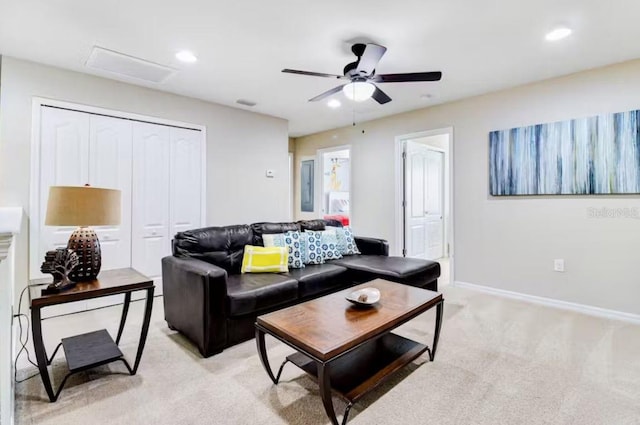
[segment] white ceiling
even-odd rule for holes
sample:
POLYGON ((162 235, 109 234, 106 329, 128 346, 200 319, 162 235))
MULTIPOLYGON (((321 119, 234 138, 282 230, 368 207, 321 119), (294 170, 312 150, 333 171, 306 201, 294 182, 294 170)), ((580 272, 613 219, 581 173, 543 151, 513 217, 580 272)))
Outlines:
POLYGON ((98 73, 83 66, 92 48, 96 45, 176 68, 181 71, 162 84, 142 84, 153 88, 289 119, 292 137, 351 124, 354 115, 359 122, 595 67, 640 57, 640 0, 405 0, 396 2, 372 0, 226 0, 127 0, 94 1, 80 0, 0 0, 0 54, 31 60, 87 73, 98 73), (344 66, 355 59, 349 49, 354 41, 376 42, 389 48, 377 68, 378 73, 414 72, 440 70, 445 74, 439 83, 386 84, 382 87, 394 101, 380 106, 372 100, 356 104, 345 99, 341 92, 335 95, 344 104, 340 109, 329 109, 325 102, 309 103, 308 99, 337 85, 335 80, 284 74, 280 72, 284 67, 339 74, 344 66), (554 43, 544 41, 544 34, 559 23, 570 26, 575 32, 569 39, 554 43), (175 53, 183 49, 194 51, 200 60, 194 64, 182 64, 174 58, 175 53), (237 98, 258 102, 253 108, 236 105, 237 98))

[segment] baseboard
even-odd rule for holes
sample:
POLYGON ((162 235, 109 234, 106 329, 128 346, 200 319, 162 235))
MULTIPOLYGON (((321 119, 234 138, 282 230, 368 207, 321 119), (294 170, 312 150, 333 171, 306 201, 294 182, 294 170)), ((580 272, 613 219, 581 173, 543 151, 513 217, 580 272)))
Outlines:
POLYGON ((636 324, 640 324, 640 315, 581 304, 532 295, 515 292, 496 288, 459 281, 454 281, 453 286, 472 290, 504 297, 533 303, 550 307, 573 311, 593 316, 622 321, 636 324))

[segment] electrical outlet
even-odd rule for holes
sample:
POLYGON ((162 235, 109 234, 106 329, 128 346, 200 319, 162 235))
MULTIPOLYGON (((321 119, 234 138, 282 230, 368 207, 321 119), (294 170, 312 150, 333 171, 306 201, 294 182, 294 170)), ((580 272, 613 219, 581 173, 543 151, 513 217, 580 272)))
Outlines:
POLYGON ((564 259, 555 259, 554 262, 554 271, 559 272, 564 272, 565 270, 565 266, 564 259))

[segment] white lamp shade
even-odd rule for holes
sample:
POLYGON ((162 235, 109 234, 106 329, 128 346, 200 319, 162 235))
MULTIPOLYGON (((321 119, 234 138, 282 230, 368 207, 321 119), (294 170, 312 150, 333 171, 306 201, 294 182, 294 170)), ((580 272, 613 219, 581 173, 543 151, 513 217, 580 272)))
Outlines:
POLYGON ((369 82, 355 81, 357 82, 352 82, 343 86, 343 91, 346 97, 357 102, 360 102, 369 99, 375 91, 375 86, 369 82))
POLYGON ((119 190, 90 187, 60 186, 50 186, 45 224, 57 226, 81 226, 118 225, 121 220, 121 191, 119 190))

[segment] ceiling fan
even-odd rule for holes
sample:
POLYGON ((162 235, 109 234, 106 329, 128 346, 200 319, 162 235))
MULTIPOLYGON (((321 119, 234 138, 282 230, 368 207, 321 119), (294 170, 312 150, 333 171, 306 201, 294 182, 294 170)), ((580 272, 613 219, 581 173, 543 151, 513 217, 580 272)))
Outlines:
POLYGON ((358 59, 354 62, 347 64, 344 68, 343 75, 329 74, 288 69, 283 69, 282 72, 303 75, 349 80, 349 82, 336 87, 310 99, 311 102, 319 101, 341 91, 350 99, 356 101, 363 101, 371 97, 380 104, 384 104, 393 100, 373 83, 419 82, 428 81, 439 81, 442 76, 442 72, 426 72, 391 74, 376 74, 375 69, 386 51, 386 47, 370 43, 366 44, 358 43, 353 45, 351 49, 358 59))

